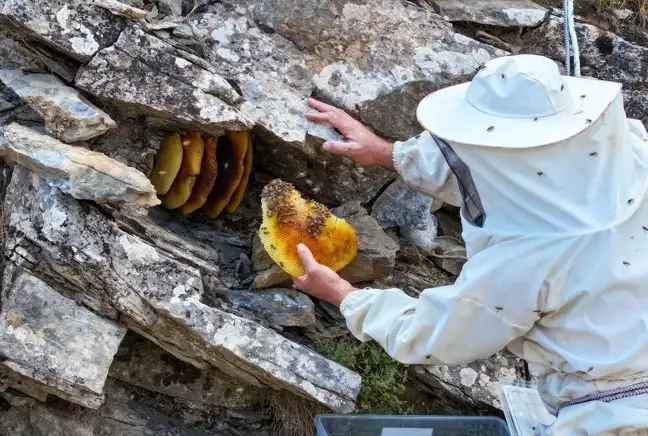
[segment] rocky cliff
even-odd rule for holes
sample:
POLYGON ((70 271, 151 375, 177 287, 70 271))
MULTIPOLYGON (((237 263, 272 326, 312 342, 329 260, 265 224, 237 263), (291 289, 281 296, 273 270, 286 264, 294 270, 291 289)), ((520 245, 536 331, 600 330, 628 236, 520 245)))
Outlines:
MULTIPOLYGON (((358 257, 340 273, 354 283, 398 287, 415 296, 422 289, 451 283, 464 262, 457 211, 407 187, 395 174, 381 168, 365 168, 321 151, 322 142, 339 134, 331 128, 306 121, 306 97, 313 96, 343 108, 385 138, 402 141, 421 132, 413 114, 419 100, 431 91, 470 79, 483 64, 494 57, 523 52, 544 54, 562 65, 562 12, 544 1, 542 6, 527 0, 419 0, 0 0, 0 137, 3 264, 0 292, 0 436, 239 435, 306 434, 313 411, 372 412, 362 392, 379 372, 339 353, 327 353, 326 342, 346 340, 347 333, 338 311, 290 288, 288 277, 271 260, 256 236, 261 222, 260 191, 271 178, 282 178, 349 221, 358 235, 358 257), (167 134, 197 132, 215 137, 238 131, 250 131, 255 159, 245 197, 236 211, 211 219, 199 213, 186 216, 163 208, 149 179, 149 160, 167 134)), ((495 383, 505 377, 531 377, 524 363, 504 352, 463 367, 395 365, 406 380, 395 385, 411 412, 455 414, 499 414, 495 383)), ((593 14, 577 18, 583 75, 623 82, 628 114, 646 122, 648 49, 644 33, 620 21, 634 19, 630 11, 610 21, 593 14)))

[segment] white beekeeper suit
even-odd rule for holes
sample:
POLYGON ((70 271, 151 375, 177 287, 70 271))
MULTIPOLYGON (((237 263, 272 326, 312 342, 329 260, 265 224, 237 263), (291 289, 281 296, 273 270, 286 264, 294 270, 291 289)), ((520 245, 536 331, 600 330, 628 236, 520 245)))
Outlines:
POLYGON ((416 300, 397 289, 364 289, 347 295, 340 307, 351 331, 359 340, 377 340, 391 356, 403 363, 456 365, 487 357, 507 346, 541 374, 539 391, 549 411, 558 417, 544 433, 550 435, 648 434, 648 396, 640 383, 648 381, 648 144, 642 123, 625 118, 620 84, 589 79, 560 76, 556 64, 543 56, 519 55, 492 60, 468 83, 446 88, 429 95, 420 105, 416 114, 426 133, 394 146, 394 166, 406 181, 428 194, 462 208, 463 237, 467 246, 468 260, 454 285, 424 290, 416 300), (624 398, 564 406, 566 402, 620 388, 624 398))

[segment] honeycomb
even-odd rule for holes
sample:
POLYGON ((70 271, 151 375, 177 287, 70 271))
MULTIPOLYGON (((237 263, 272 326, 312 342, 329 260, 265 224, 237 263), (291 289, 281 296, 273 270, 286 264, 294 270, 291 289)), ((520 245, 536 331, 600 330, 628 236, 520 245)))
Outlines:
POLYGON ((238 207, 244 196, 248 183, 250 174, 252 169, 253 159, 253 148, 251 138, 247 134, 247 148, 244 160, 244 171, 241 180, 224 210, 228 213, 234 213, 238 207))
POLYGON ((197 178, 190 197, 186 202, 179 210, 182 215, 187 215, 201 208, 207 200, 209 194, 213 188, 217 177, 217 164, 216 160, 217 138, 211 137, 205 138, 205 147, 204 156, 202 160, 200 173, 197 178))
POLYGON ((244 174, 244 161, 248 144, 248 132, 228 132, 217 149, 218 174, 215 186, 202 210, 204 214, 211 218, 216 218, 223 210, 226 207, 237 188, 244 174))
POLYGON ((153 168, 150 174, 150 180, 155 188, 158 195, 163 195, 168 192, 180 169, 183 158, 183 148, 181 139, 179 134, 175 133, 165 137, 162 142, 160 149, 157 154, 153 168))
POLYGON ((304 275, 305 271, 297 252, 297 245, 301 243, 308 247, 316 260, 334 271, 338 271, 353 261, 357 253, 357 237, 354 229, 348 222, 335 216, 324 206, 316 202, 303 199, 290 183, 275 179, 264 187, 262 194, 262 205, 263 221, 259 231, 260 240, 271 258, 285 272, 294 277, 304 275))
POLYGON ((220 138, 204 135, 197 132, 190 132, 182 136, 176 133, 168 135, 164 138, 158 153, 149 155, 146 172, 160 199, 164 208, 177 210, 181 215, 188 215, 200 209, 204 213, 211 218, 219 216, 223 210, 229 213, 234 213, 242 200, 246 191, 253 163, 253 148, 249 131, 233 131, 220 138))
POLYGON ((188 200, 191 195, 197 176, 200 172, 205 147, 202 136, 197 131, 186 135, 182 138, 183 154, 181 167, 171 187, 165 196, 160 196, 162 206, 168 209, 175 209, 180 207, 188 200))

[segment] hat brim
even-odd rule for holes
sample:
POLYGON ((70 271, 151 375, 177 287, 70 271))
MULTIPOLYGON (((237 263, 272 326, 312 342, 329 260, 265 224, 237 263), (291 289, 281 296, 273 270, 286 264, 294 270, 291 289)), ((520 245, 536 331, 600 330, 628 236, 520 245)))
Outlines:
POLYGON ((417 118, 422 127, 434 135, 449 141, 478 146, 502 148, 527 148, 543 146, 566 140, 582 132, 599 119, 612 102, 621 93, 621 85, 617 83, 577 77, 564 77, 573 96, 577 103, 573 109, 554 115, 535 119, 525 118, 505 118, 488 114, 477 109, 466 100, 465 95, 470 83, 465 83, 441 89, 429 95, 422 100, 417 109, 417 118))

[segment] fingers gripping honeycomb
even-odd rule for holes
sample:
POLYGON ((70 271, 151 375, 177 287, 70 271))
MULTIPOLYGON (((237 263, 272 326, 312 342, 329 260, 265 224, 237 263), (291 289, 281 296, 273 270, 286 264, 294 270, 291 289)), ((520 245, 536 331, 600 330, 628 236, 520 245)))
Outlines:
POLYGON ((273 261, 287 273, 294 277, 304 275, 305 271, 297 252, 297 245, 302 243, 308 247, 316 260, 334 271, 338 271, 353 261, 357 253, 357 236, 352 226, 344 220, 336 217, 324 206, 316 202, 304 200, 291 184, 276 179, 266 185, 262 193, 262 204, 263 222, 259 232, 260 240, 273 261))

